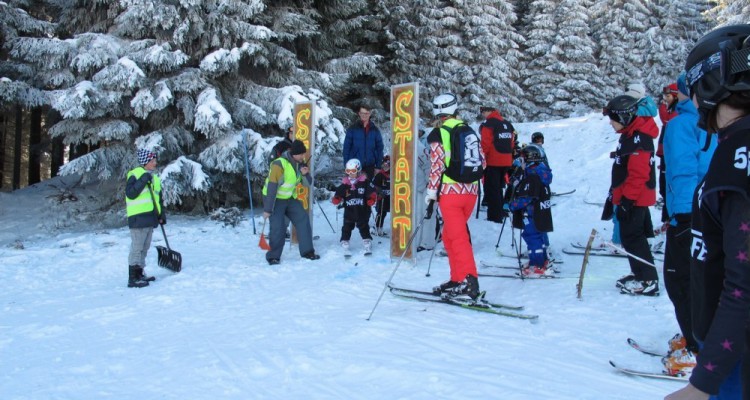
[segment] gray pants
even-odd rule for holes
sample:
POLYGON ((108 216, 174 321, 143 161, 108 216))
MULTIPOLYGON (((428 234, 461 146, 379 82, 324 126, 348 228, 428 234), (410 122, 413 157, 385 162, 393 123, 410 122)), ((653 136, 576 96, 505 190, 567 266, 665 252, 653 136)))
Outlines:
POLYGON ((285 237, 287 225, 287 217, 296 229, 297 238, 299 242, 299 249, 300 255, 304 255, 311 251, 314 251, 312 240, 312 229, 307 211, 303 208, 302 203, 298 200, 290 198, 291 199, 276 199, 273 212, 269 218, 270 225, 269 240, 269 246, 272 248, 266 254, 266 260, 276 259, 280 259, 285 243, 285 237))
POLYGON ((130 228, 131 238, 131 246, 128 261, 129 265, 138 265, 142 267, 146 267, 146 256, 151 244, 153 228, 150 227, 146 228, 130 228))

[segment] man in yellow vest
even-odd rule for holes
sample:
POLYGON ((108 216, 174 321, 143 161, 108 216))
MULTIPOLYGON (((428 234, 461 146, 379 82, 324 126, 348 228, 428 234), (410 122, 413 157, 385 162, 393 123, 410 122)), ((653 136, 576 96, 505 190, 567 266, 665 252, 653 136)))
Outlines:
POLYGON ((316 260, 321 257, 315 253, 312 241, 312 230, 308 213, 301 201, 297 199, 297 186, 300 182, 304 186, 310 186, 312 178, 309 174, 309 167, 303 163, 307 150, 303 142, 295 140, 289 149, 271 163, 269 173, 262 192, 264 207, 263 217, 270 220, 269 244, 271 249, 266 253, 266 259, 270 265, 279 264, 285 242, 286 226, 285 217, 289 219, 296 229, 300 255, 305 259, 316 260))
POLYGON ((125 192, 126 196, 126 207, 128 222, 131 234, 131 246, 129 256, 129 272, 128 287, 134 287, 141 288, 149 285, 155 278, 144 274, 146 256, 151 244, 153 229, 160 224, 165 224, 166 220, 161 195, 161 183, 159 177, 154 174, 157 165, 156 154, 146 149, 138 149, 137 155, 140 166, 135 168, 127 173, 127 180, 125 192))

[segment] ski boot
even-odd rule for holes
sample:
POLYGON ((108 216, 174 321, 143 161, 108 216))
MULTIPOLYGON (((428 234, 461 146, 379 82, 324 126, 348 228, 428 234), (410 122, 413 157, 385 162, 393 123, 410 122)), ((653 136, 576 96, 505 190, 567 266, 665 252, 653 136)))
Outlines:
POLYGON ((445 293, 449 293, 452 289, 460 285, 462 283, 449 280, 433 288, 432 292, 436 295, 441 295, 445 293))
POLYGON ((455 287, 450 290, 451 291, 443 295, 453 300, 470 300, 471 302, 475 302, 480 299, 480 293, 479 289, 478 278, 471 275, 467 275, 466 278, 455 287))
POLYGON ((696 359, 695 354, 685 348, 682 348, 674 351, 662 359, 665 373, 672 376, 689 376, 696 365, 696 359))
POLYGON ((372 254, 372 240, 370 239, 364 239, 363 242, 364 251, 364 255, 367 256, 372 254))
POLYGON ((624 276, 617 280, 615 284, 616 288, 622 289, 626 287, 627 283, 635 280, 635 276, 633 274, 629 274, 624 276))
POLYGON ((352 256, 352 254, 350 248, 350 244, 348 240, 343 240, 340 242, 342 249, 343 249, 345 258, 348 258, 352 256))

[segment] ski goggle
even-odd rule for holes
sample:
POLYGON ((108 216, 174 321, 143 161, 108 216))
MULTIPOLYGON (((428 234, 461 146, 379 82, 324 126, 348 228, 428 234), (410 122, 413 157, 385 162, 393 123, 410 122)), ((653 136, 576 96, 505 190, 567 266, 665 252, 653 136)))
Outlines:
POLYGON ((739 50, 733 43, 733 41, 729 40, 720 43, 720 59, 719 66, 722 86, 732 86, 738 84, 741 73, 750 70, 750 35, 743 42, 739 50))
POLYGON ((692 98, 693 86, 706 74, 716 69, 721 68, 721 52, 717 52, 690 68, 686 73, 686 78, 687 88, 690 93, 687 94, 692 98))
POLYGON ((351 174, 358 173, 359 171, 358 169, 354 168, 348 168, 344 170, 347 174, 351 174))

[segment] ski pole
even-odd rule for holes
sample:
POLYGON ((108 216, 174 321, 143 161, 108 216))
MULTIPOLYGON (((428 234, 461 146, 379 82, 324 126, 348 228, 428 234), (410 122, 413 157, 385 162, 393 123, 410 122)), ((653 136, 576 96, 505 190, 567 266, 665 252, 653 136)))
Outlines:
POLYGON ((623 248, 612 243, 604 239, 600 236, 597 233, 597 237, 603 241, 606 245, 626 255, 643 263, 653 267, 656 268, 655 264, 645 260, 627 251, 623 248))
POLYGON ((252 195, 249 164, 249 159, 245 133, 242 133, 243 147, 245 158, 245 165, 246 175, 250 205, 250 210, 253 227, 253 234, 256 235, 256 230, 254 214, 252 195))
POLYGON ((405 250, 402 254, 388 279, 383 288, 371 312, 366 320, 369 321, 380 302, 387 288, 390 287, 392 279, 404 258, 414 239, 423 226, 425 220, 431 218, 435 201, 436 200, 431 200, 428 206, 424 216, 422 220, 417 227, 413 232, 407 243, 405 250))
POLYGON ((498 239, 495 247, 497 253, 498 249, 499 245, 507 220, 510 217, 505 217, 507 218, 504 218, 500 233, 498 237, 498 239))
MULTIPOLYGON (((322 207, 318 201, 315 201, 318 205, 327 222, 335 235, 336 232, 330 221, 327 216, 322 207)), ((337 215, 338 217, 338 214, 337 215)))
MULTIPOLYGON (((438 246, 436 241, 434 246, 433 247, 429 261, 428 265, 428 269, 426 275, 424 276, 429 277, 431 277, 430 273, 431 265, 436 249, 438 246)), ((440 225, 438 233, 437 232, 438 237, 442 234, 443 226, 444 226, 441 222, 440 225)), ((436 215, 436 219, 440 217, 436 215)))

